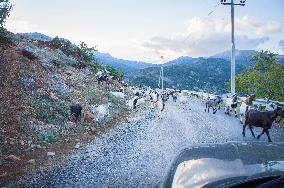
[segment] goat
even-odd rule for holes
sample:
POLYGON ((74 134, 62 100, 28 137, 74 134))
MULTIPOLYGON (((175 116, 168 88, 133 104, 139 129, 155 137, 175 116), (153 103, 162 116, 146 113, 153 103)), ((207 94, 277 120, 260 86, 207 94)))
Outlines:
POLYGON ((75 120, 76 123, 81 117, 82 115, 82 107, 79 102, 75 102, 77 103, 71 105, 70 108, 70 118, 69 116, 68 120, 73 121, 75 120))
POLYGON ((155 102, 155 108, 156 116, 159 117, 160 117, 161 113, 163 109, 163 104, 161 100, 159 100, 155 102))
POLYGON ((218 96, 217 98, 213 99, 208 99, 208 100, 205 104, 206 106, 205 111, 206 113, 206 108, 209 114, 209 112, 210 106, 213 110, 213 114, 215 114, 217 112, 218 108, 219 105, 222 101, 221 97, 218 96))
POLYGON ((234 110, 235 116, 236 118, 237 116, 237 111, 236 113, 237 103, 237 96, 235 96, 232 98, 227 97, 227 99, 225 101, 225 107, 224 111, 225 109, 225 114, 227 114, 231 116, 231 113, 230 112, 234 110))
POLYGON ((282 108, 278 107, 273 111, 264 112, 260 112, 256 110, 249 110, 246 114, 245 120, 245 124, 243 126, 243 131, 242 133, 244 137, 245 135, 245 129, 247 125, 248 125, 252 135, 255 139, 255 135, 252 128, 255 127, 259 127, 263 128, 263 130, 261 134, 257 136, 257 139, 261 139, 260 138, 262 134, 266 133, 269 142, 272 142, 270 137, 268 129, 270 129, 272 125, 272 123, 276 120, 277 116, 281 116, 283 119, 284 115, 284 112, 282 108))

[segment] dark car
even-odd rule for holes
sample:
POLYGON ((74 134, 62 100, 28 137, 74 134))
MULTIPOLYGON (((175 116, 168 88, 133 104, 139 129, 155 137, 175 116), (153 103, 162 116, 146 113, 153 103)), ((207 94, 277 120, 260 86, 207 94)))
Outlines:
POLYGON ((274 143, 270 144, 262 142, 248 143, 234 143, 207 145, 201 145, 185 149, 174 160, 164 181, 162 187, 187 187, 191 188, 200 187, 215 187, 219 188, 236 187, 246 187, 250 188, 255 187, 284 187, 284 143, 274 143))

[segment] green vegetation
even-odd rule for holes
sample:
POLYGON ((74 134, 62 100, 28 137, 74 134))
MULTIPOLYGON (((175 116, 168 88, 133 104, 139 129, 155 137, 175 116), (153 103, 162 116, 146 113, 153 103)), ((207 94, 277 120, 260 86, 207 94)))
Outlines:
POLYGON ((0 27, 3 27, 6 20, 9 16, 10 12, 12 8, 12 6, 10 2, 8 1, 10 0, 0 0, 0 27))
POLYGON ((91 70, 96 71, 100 69, 101 67, 101 66, 94 57, 93 54, 94 50, 95 51, 97 50, 93 47, 88 47, 86 43, 82 42, 80 43, 79 47, 68 40, 62 38, 56 37, 51 41, 51 42, 53 46, 61 50, 68 56, 72 56, 78 60, 83 60, 91 70))
POLYGON ((261 51, 260 53, 254 56, 251 60, 257 63, 255 65, 253 68, 248 68, 241 74, 237 75, 236 80, 236 90, 239 92, 248 94, 255 93, 258 98, 264 98, 266 97, 272 100, 284 101, 284 65, 276 63, 276 55, 278 55, 268 51, 261 51))
POLYGON ((84 60, 87 64, 90 69, 96 71, 100 69, 101 67, 101 66, 94 57, 93 52, 96 51, 98 51, 93 47, 88 47, 86 43, 82 42, 80 44, 80 48, 82 56, 84 60))
POLYGON ((106 66, 107 71, 109 71, 109 74, 117 79, 118 79, 122 80, 124 77, 124 73, 116 70, 116 69, 111 66, 106 66))
POLYGON ((9 0, 0 0, 0 45, 1 43, 4 44, 11 43, 12 41, 11 36, 12 34, 4 28, 4 24, 6 20, 9 16, 10 12, 12 8, 12 6, 9 0))
POLYGON ((60 125, 61 124, 65 121, 68 116, 69 108, 68 104, 64 101, 60 100, 56 101, 46 94, 35 94, 35 100, 33 100, 31 106, 37 111, 34 113, 34 117, 38 120, 48 124, 60 125))

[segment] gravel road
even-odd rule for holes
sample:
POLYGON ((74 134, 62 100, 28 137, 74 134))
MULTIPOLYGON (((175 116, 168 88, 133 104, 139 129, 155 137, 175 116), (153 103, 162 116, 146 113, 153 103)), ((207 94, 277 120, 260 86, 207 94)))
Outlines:
MULTIPOLYGON (((259 142, 255 139, 253 139, 249 130, 247 130, 246 138, 242 136, 242 126, 238 119, 225 115, 223 111, 219 111, 215 114, 204 112, 204 106, 201 102, 191 98, 186 106, 178 103, 174 103, 170 100, 166 105, 165 110, 160 118, 155 118, 150 110, 142 117, 138 120, 132 123, 122 125, 89 144, 84 148, 72 155, 64 168, 52 173, 39 174, 30 178, 19 185, 21 187, 120 187, 154 187, 159 186, 168 170, 172 160, 178 155, 181 150, 192 145, 208 143, 223 143, 232 141, 245 142, 259 142)), ((284 130, 279 128, 273 127, 270 132, 273 141, 284 141, 284 130)), ((267 141, 266 135, 263 135, 260 141, 267 141)), ((259 135, 260 129, 255 129, 255 133, 259 135)))

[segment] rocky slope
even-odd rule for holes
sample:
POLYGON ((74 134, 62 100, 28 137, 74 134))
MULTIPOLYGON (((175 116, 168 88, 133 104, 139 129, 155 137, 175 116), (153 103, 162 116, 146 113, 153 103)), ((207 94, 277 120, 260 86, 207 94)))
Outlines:
MULTIPOLYGON (((57 161, 65 154, 75 148, 79 148, 83 143, 104 133, 119 122, 126 121, 126 117, 131 116, 129 111, 125 104, 125 100, 119 99, 111 95, 109 91, 114 91, 119 89, 121 85, 118 81, 114 80, 111 86, 104 84, 98 86, 96 74, 78 54, 68 54, 68 55, 50 41, 43 41, 34 39, 27 36, 17 36, 13 35, 14 44, 0 44, 0 143, 0 186, 15 179, 24 174, 33 172, 40 167, 53 161, 57 161), (110 115, 104 119, 102 126, 97 129, 96 122, 96 117, 90 113, 91 105, 96 105, 105 104, 111 102, 110 115), (68 121, 69 109, 70 105, 75 102, 79 102, 83 107, 83 117, 80 122, 76 123, 68 121)), ((126 99, 131 97, 132 93, 126 88, 126 99)))

